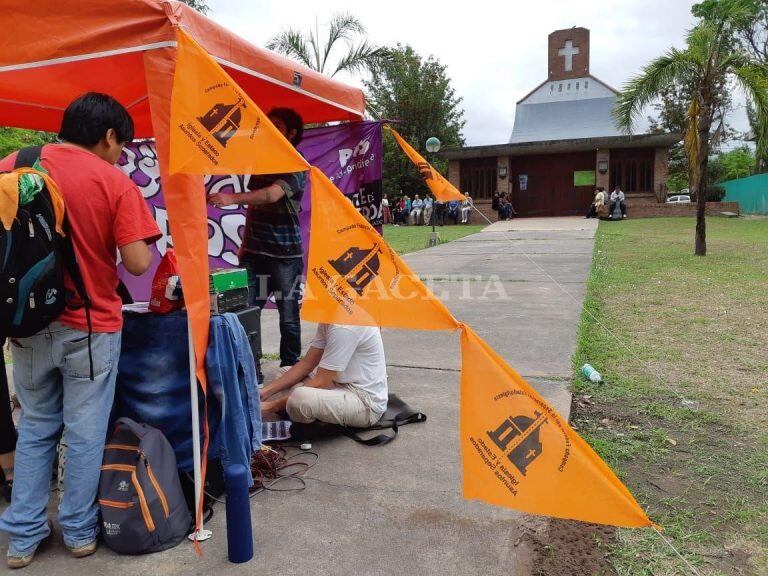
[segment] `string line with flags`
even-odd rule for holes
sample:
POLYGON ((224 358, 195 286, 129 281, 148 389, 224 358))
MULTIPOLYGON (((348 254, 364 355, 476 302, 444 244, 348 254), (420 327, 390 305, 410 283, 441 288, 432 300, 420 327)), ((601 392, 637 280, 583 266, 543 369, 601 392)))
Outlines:
MULTIPOLYGON (((317 167, 311 167, 272 125, 260 109, 192 38, 179 28, 179 54, 175 72, 170 117, 170 173, 193 174, 270 173, 309 170, 313 208, 306 291, 302 317, 308 321, 425 330, 460 330, 462 354, 460 424, 464 496, 530 513, 626 527, 655 526, 622 483, 585 441, 494 351, 469 327, 460 323, 333 184, 317 167)), ((418 165, 431 191, 440 201, 465 198, 395 132, 390 130, 407 155, 418 165)), ((191 277, 182 268, 182 283, 191 277)))

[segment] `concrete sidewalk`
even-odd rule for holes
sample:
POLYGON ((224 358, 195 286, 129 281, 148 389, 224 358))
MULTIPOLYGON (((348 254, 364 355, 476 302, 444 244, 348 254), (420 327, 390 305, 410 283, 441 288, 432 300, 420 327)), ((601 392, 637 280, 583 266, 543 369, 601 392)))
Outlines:
MULTIPOLYGON (((294 493, 262 493, 251 500, 256 556, 252 562, 239 566, 227 562, 224 506, 220 504, 210 525, 215 537, 204 545, 205 558, 198 558, 187 543, 161 554, 141 557, 119 557, 103 547, 95 557, 77 561, 66 555, 60 542, 44 552, 24 574, 269 574, 334 576, 445 575, 532 575, 531 557, 517 542, 522 529, 544 531, 547 521, 462 499, 458 425, 458 387, 460 359, 458 334, 396 330, 384 330, 391 389, 428 417, 428 423, 403 427, 396 442, 380 448, 367 448, 345 439, 314 443, 320 459, 307 474, 307 490, 294 493)), ((596 222, 571 219, 548 219, 544 222, 520 220, 496 224, 477 234, 405 257, 411 267, 426 279, 458 319, 473 327, 563 415, 568 416, 570 364, 592 252, 596 222)), ((264 353, 277 353, 279 339, 276 313, 264 311, 264 353)), ((305 348, 315 327, 307 323, 303 328, 305 348)), ((267 375, 276 369, 275 361, 266 366, 267 375)), ((0 535, 0 549, 5 550, 6 538, 0 535)))

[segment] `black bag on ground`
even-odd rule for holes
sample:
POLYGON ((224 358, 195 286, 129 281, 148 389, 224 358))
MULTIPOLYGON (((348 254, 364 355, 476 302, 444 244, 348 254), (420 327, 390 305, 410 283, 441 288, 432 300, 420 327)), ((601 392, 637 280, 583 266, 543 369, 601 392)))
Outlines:
POLYGON ((369 446, 379 446, 387 444, 397 437, 399 426, 415 423, 425 422, 427 419, 426 415, 413 409, 395 394, 389 394, 387 408, 381 419, 375 424, 367 428, 355 428, 320 422, 314 422, 309 424, 291 423, 291 437, 296 440, 324 439, 344 435, 362 444, 369 446), (388 430, 389 432, 366 438, 362 433, 377 430, 388 430))
POLYGON ((128 418, 120 418, 105 449, 98 494, 102 520, 102 535, 107 546, 120 554, 140 554, 156 552, 172 548, 181 542, 188 533, 191 520, 179 480, 175 456, 171 445, 159 430, 145 424, 139 424, 128 418))

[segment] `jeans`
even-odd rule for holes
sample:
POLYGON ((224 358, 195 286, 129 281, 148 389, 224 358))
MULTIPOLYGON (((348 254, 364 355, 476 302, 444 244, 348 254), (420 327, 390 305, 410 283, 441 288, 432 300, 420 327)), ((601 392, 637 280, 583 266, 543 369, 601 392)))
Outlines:
POLYGON ((612 217, 616 209, 617 203, 618 203, 622 216, 626 216, 626 207, 625 202, 621 201, 612 201, 610 205, 610 213, 611 217, 612 217))
POLYGON ((63 499, 59 508, 59 520, 66 545, 70 547, 84 546, 97 538, 99 529, 96 499, 110 411, 112 406, 120 351, 121 332, 92 334, 94 381, 89 378, 90 365, 87 334, 56 322, 30 338, 11 340, 14 365, 14 386, 22 408, 16 452, 14 485, 11 505, 0 519, 0 529, 10 534, 8 556, 25 556, 35 551, 38 545, 49 533, 47 514, 52 469, 57 445, 62 429, 66 426, 68 447, 63 499))
POLYGON ((300 285, 303 269, 303 258, 279 258, 249 253, 244 253, 240 260, 242 266, 247 269, 250 294, 250 305, 263 309, 270 294, 274 294, 279 314, 279 324, 281 337, 280 350, 281 366, 292 366, 299 360, 301 353, 301 333, 299 300, 300 294, 300 285))

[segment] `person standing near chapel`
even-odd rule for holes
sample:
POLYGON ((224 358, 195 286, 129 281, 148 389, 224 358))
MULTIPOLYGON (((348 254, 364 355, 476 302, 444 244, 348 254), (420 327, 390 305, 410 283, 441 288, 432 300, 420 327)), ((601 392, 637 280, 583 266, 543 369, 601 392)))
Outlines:
MULTIPOLYGON (((252 176, 247 191, 239 194, 217 193, 210 196, 207 202, 219 208, 242 203, 248 207, 245 230, 239 255, 241 266, 247 270, 251 305, 263 309, 270 295, 274 295, 279 313, 281 366, 291 366, 297 363, 301 354, 300 287, 303 270, 303 250, 298 216, 306 181, 306 172, 252 176)), ((295 148, 301 141, 303 134, 303 120, 297 112, 288 108, 275 108, 268 115, 270 120, 295 148)), ((259 381, 263 378, 259 372, 259 381)))

